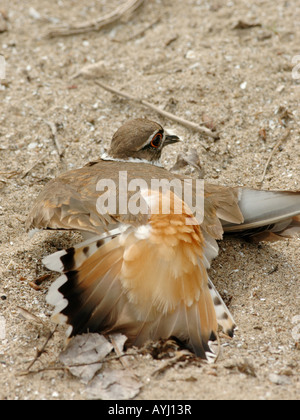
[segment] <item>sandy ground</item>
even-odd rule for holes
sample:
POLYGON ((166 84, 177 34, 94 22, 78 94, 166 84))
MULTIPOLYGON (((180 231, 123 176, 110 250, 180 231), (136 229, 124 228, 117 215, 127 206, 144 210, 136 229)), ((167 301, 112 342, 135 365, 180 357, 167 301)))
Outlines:
MULTIPOLYGON (((121 1, 29 0, 1 0, 0 28, 8 29, 0 34, 0 52, 6 59, 6 79, 0 85, 0 302, 0 399, 70 399, 85 398, 83 384, 64 371, 47 371, 20 377, 47 337, 51 308, 46 305, 45 297, 50 281, 43 283, 39 292, 30 287, 29 282, 46 273, 40 261, 43 256, 78 240, 78 235, 42 232, 30 240, 24 230, 25 220, 35 198, 47 181, 66 170, 80 166, 100 156, 115 130, 129 118, 147 116, 175 129, 185 141, 163 156, 164 164, 169 168, 175 163, 177 153, 197 148, 207 181, 221 184, 257 187, 273 147, 290 127, 290 134, 273 158, 262 187, 269 189, 300 189, 300 172, 299 113, 300 81, 292 78, 293 57, 300 54, 300 9, 298 0, 234 0, 225 2, 220 0, 148 0, 131 18, 100 32, 62 38, 46 39, 43 34, 57 25, 86 21, 105 14, 119 5, 121 1), (103 91, 91 80, 72 78, 84 65, 102 61, 100 74, 101 80, 148 100, 179 116, 214 127, 220 132, 220 140, 215 142, 158 116, 153 112, 103 91), (47 327, 22 319, 16 306, 21 306, 42 319, 47 327), (57 137, 65 152, 60 160, 47 121, 57 126, 57 137)), ((210 273, 220 292, 226 297, 239 328, 235 338, 229 342, 222 338, 222 357, 216 365, 177 365, 156 378, 150 375, 163 362, 141 355, 130 362, 133 370, 143 379, 144 386, 137 399, 300 399, 299 321, 299 284, 300 262, 299 239, 279 243, 256 246, 234 240, 222 241, 220 254, 210 273)), ((35 365, 37 370, 55 363, 64 343, 64 332, 61 328, 47 346, 47 350, 35 365)))

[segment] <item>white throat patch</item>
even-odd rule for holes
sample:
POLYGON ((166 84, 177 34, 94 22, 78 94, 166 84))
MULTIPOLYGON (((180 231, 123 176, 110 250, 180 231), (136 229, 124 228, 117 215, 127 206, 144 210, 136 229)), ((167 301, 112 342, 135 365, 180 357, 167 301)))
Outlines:
POLYGON ((149 161, 145 159, 131 158, 126 159, 122 159, 114 158, 110 156, 106 153, 104 153, 101 157, 102 160, 109 161, 127 162, 134 163, 144 163, 151 164, 155 166, 162 167, 162 165, 159 160, 157 161, 149 161))

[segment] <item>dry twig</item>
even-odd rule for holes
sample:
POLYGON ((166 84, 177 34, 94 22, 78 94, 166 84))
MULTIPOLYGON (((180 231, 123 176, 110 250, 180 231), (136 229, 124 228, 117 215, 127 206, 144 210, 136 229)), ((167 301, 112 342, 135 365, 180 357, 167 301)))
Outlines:
POLYGON ((41 290, 41 284, 45 281, 51 279, 53 275, 52 273, 50 274, 46 274, 40 277, 36 278, 32 281, 29 282, 29 286, 33 288, 34 290, 39 291, 41 290))
MULTIPOLYGON (((30 374, 37 374, 48 371, 53 371, 70 370, 70 368, 82 367, 86 366, 90 366, 99 364, 99 360, 95 362, 85 363, 77 363, 71 364, 66 366, 66 365, 55 366, 49 365, 33 371, 34 370, 28 371, 28 370, 19 372, 19 376, 26 376, 30 374)), ((130 354, 132 353, 121 353, 123 354, 107 357, 102 361, 107 363, 111 361, 120 360, 129 356, 136 356, 136 353, 130 354)))
POLYGON ((7 179, 11 179, 11 178, 15 177, 15 176, 20 174, 20 171, 10 171, 8 172, 0 172, 0 175, 4 175, 7 179))
MULTIPOLYGON (((122 355, 122 353, 113 335, 110 335, 109 337, 112 345, 113 345, 116 355, 120 358, 122 355)), ((130 367, 126 358, 122 359, 122 357, 120 360, 122 364, 125 369, 130 369, 130 367)))
POLYGON ((179 362, 183 360, 186 360, 187 358, 194 357, 193 353, 192 355, 188 350, 180 350, 182 351, 177 351, 174 357, 170 359, 169 359, 165 362, 158 368, 154 370, 151 374, 151 376, 155 377, 160 374, 164 372, 166 370, 177 364, 179 362))
POLYGON ((184 119, 176 116, 173 114, 163 110, 155 105, 152 104, 142 99, 134 97, 126 93, 120 91, 99 81, 94 81, 97 85, 108 91, 124 98, 128 100, 132 100, 133 101, 149 108, 153 110, 164 117, 176 122, 188 128, 206 135, 216 140, 219 139, 219 135, 213 132, 207 128, 200 125, 184 119))
POLYGON ((152 27, 158 24, 161 20, 159 17, 142 29, 128 38, 124 40, 118 39, 114 39, 113 42, 124 43, 130 42, 131 41, 137 38, 144 36, 147 31, 151 29, 152 29, 152 27))
POLYGON ((43 121, 47 124, 51 131, 52 137, 53 140, 57 150, 60 158, 62 158, 64 154, 64 151, 57 137, 57 129, 55 124, 50 121, 45 120, 43 121))
POLYGON ((110 335, 109 337, 112 345, 113 345, 115 352, 121 363, 124 369, 131 373, 135 378, 139 380, 139 377, 135 374, 131 368, 127 357, 121 357, 124 355, 126 356, 126 352, 125 354, 121 351, 117 342, 113 335, 110 335))
POLYGON ((112 12, 94 21, 90 22, 83 23, 75 26, 67 26, 55 29, 47 33, 46 38, 53 38, 61 36, 68 36, 82 34, 94 31, 99 31, 108 26, 119 21, 126 14, 130 14, 134 12, 137 8, 141 6, 144 0, 127 0, 124 4, 120 6, 112 12))
POLYGON ((56 325, 53 331, 50 331, 46 340, 44 344, 40 350, 38 348, 35 357, 30 364, 27 369, 27 372, 29 372, 32 367, 35 363, 41 356, 44 353, 47 346, 49 342, 52 338, 57 329, 57 325, 56 325))
POLYGON ((217 363, 220 357, 221 353, 221 343, 219 334, 217 333, 216 335, 217 337, 218 351, 215 358, 214 363, 215 364, 217 363))
POLYGON ((278 141, 275 145, 267 162, 263 173, 262 178, 259 182, 260 185, 262 185, 265 179, 267 171, 271 162, 273 157, 278 149, 282 144, 285 140, 286 141, 290 134, 291 129, 287 129, 283 137, 278 140, 278 141))
POLYGON ((26 178, 33 169, 47 157, 47 154, 44 154, 44 155, 37 159, 33 165, 28 168, 30 169, 27 169, 24 173, 21 178, 22 179, 26 178))

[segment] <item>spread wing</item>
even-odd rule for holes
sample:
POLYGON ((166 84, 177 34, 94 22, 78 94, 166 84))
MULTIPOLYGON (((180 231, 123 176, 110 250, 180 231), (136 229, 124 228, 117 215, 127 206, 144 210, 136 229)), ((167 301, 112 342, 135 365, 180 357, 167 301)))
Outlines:
MULTIPOLYGON (((120 163, 111 161, 99 161, 98 163, 68 172, 49 182, 38 197, 28 217, 26 225, 27 230, 36 229, 68 229, 98 234, 116 227, 117 223, 132 223, 138 225, 144 222, 143 215, 121 214, 117 212, 102 214, 97 211, 97 201, 101 194, 97 189, 98 181, 108 176, 116 185, 116 197, 119 197, 119 179, 120 163)), ((243 218, 238 205, 238 191, 234 189, 205 184, 204 197, 204 219, 202 223, 202 229, 215 239, 222 239, 223 229, 220 219, 237 224, 242 222, 243 218)), ((156 179, 177 180, 184 181, 183 177, 177 176, 162 168, 156 167, 150 164, 137 165, 133 163, 127 163, 128 181, 132 179, 142 179, 146 176, 149 180, 156 179)), ((127 198, 134 194, 130 191, 127 198)))
MULTIPOLYGON (((144 223, 144 215, 115 212, 98 212, 97 207, 97 201, 102 194, 97 189, 98 181, 108 176, 116 185, 115 195, 119 197, 119 179, 120 163, 111 161, 100 161, 83 168, 68 172, 49 182, 39 196, 28 218, 26 226, 28 230, 33 229, 66 229, 77 230, 95 235, 113 229, 120 223, 129 223, 137 225, 144 223)), ((222 239, 224 233, 250 237, 256 240, 277 240, 283 237, 296 236, 300 234, 299 218, 300 214, 300 192, 263 191, 219 186, 205 183, 204 188, 204 216, 201 225, 202 230, 215 239, 222 239)), ((184 182, 184 178, 173 174, 163 169, 149 164, 137 165, 133 163, 126 163, 128 175, 128 180, 148 178, 150 180, 156 178, 169 180, 178 179, 184 182)))

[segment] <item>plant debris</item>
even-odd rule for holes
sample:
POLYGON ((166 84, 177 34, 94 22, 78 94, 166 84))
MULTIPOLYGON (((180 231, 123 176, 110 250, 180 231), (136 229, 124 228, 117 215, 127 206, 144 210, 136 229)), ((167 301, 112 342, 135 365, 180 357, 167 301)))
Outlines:
POLYGON ((100 369, 102 366, 103 359, 113 350, 113 345, 103 336, 99 334, 84 334, 75 337, 71 340, 66 350, 61 353, 59 357, 60 362, 75 376, 85 383, 88 383, 100 369))
POLYGON ((144 384, 134 376, 130 372, 122 370, 114 370, 106 369, 97 375, 86 388, 85 391, 86 396, 90 399, 113 400, 127 400, 132 399, 137 396, 141 389, 144 384))

